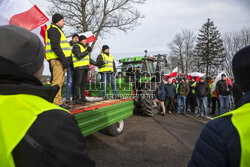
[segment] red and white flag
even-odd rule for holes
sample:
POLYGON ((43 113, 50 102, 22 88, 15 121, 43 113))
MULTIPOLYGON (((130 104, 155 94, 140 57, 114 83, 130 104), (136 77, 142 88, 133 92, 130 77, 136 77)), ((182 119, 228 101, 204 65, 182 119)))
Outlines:
POLYGON ((84 33, 80 33, 79 36, 82 35, 84 35, 87 39, 87 43, 92 43, 90 42, 96 41, 96 39, 94 35, 91 31, 88 31, 84 33))
POLYGON ((177 67, 169 74, 165 74, 164 79, 164 81, 168 82, 166 81, 171 80, 172 80, 173 83, 173 80, 177 77, 178 71, 178 67, 177 67))
POLYGON ((227 75, 225 71, 223 71, 217 75, 214 82, 212 86, 212 93, 217 96, 215 97, 219 97, 218 96, 216 92, 216 85, 219 80, 221 80, 221 75, 224 74, 226 75, 226 79, 227 85, 233 86, 230 79, 227 75))
POLYGON ((199 81, 201 77, 205 76, 205 74, 203 73, 195 72, 191 72, 193 73, 188 73, 187 75, 187 79, 191 80, 194 76, 196 79, 195 79, 197 83, 199 81))
POLYGON ((0 25, 6 25, 10 24, 25 28, 30 31, 31 31, 37 35, 44 42, 46 27, 47 27, 45 23, 49 21, 49 20, 45 14, 35 5, 29 0, 1 0, 0 3, 0 25))
POLYGON ((89 43, 90 43, 94 41, 96 41, 96 39, 94 35, 91 31, 88 31, 86 32, 82 35, 86 36, 88 44, 89 43))

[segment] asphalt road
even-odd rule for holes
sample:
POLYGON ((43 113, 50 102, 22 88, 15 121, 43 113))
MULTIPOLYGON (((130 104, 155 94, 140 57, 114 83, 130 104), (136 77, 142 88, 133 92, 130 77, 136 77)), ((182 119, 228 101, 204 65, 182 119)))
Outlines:
POLYGON ((186 116, 180 115, 172 115, 149 117, 135 115, 126 119, 124 133, 117 137, 111 137, 98 132, 86 138, 87 149, 90 157, 96 161, 96 167, 117 167, 121 166, 132 167, 150 167, 148 166, 156 167, 160 166, 177 167, 187 166, 197 139, 198 138, 205 121, 200 119, 199 120, 190 115, 186 116))

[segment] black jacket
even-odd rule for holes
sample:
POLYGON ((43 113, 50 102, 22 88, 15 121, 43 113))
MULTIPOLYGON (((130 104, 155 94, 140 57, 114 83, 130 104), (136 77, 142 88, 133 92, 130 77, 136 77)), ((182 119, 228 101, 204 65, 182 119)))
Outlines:
POLYGON ((176 93, 176 89, 174 85, 172 84, 167 84, 169 83, 165 84, 164 89, 165 87, 166 96, 167 98, 172 97, 173 98, 174 97, 176 93))
POLYGON ((230 91, 232 87, 231 86, 231 85, 227 85, 227 82, 226 80, 219 80, 216 85, 216 91, 218 95, 226 96, 230 94, 230 91), (227 86, 228 86, 229 90, 228 92, 227 90, 227 86))
MULTIPOLYGON (((191 167, 237 167, 240 165, 241 149, 240 141, 238 132, 234 126, 231 121, 231 116, 227 116, 225 117, 218 118, 211 121, 207 124, 204 127, 193 151, 191 159, 188 166, 191 167)), ((240 100, 238 107, 250 102, 250 92, 247 92, 240 100)))
MULTIPOLYGON (((83 52, 82 53, 79 45, 74 45, 72 51, 74 53, 78 60, 82 59, 83 58, 88 55, 89 55, 89 54, 88 50, 86 50, 83 52)), ((75 70, 80 69, 89 70, 89 66, 88 65, 86 66, 82 66, 74 68, 75 70)), ((96 62, 91 59, 91 56, 90 59, 90 64, 95 65, 96 65, 96 62)))
POLYGON ((242 97, 243 93, 241 89, 237 83, 235 82, 234 82, 232 90, 233 91, 233 95, 235 102, 236 105, 241 97, 242 97))
MULTIPOLYGON (((101 54, 99 54, 96 61, 96 65, 99 69, 106 63, 103 62, 103 58, 101 54)), ((113 64, 114 72, 117 72, 116 65, 115 66, 115 61, 114 59, 113 64)), ((109 56, 109 54, 103 53, 105 54, 109 56)))
MULTIPOLYGON (((75 166, 73 167, 84 166, 93 166, 96 164, 88 157, 85 146, 85 142, 74 116, 63 110, 52 110, 41 113, 29 129, 25 136, 14 149, 12 153, 16 167, 54 167, 58 166, 62 167, 75 166)), ((43 87, 42 83, 39 80, 25 72, 24 70, 14 63, 4 58, 0 57, 0 94, 4 95, 27 94, 39 96, 51 102, 52 102, 59 89, 57 85, 54 87, 43 87)))
MULTIPOLYGON (((50 38, 51 48, 55 53, 58 57, 58 58, 61 62, 66 61, 70 61, 70 58, 66 58, 64 54, 60 45, 60 41, 61 35, 57 28, 52 27, 47 31, 48 35, 49 40, 50 38)), ((52 24, 58 27, 60 29, 62 29, 57 26, 58 25, 52 24)))
POLYGON ((204 83, 199 82, 196 86, 196 95, 199 97, 208 97, 210 94, 210 89, 208 83, 202 82, 204 83))

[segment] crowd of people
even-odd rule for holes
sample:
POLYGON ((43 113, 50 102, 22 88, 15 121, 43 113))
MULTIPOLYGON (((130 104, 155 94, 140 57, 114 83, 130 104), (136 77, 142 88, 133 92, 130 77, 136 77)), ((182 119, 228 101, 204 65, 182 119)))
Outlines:
POLYGON ((242 95, 242 92, 233 79, 232 81, 232 85, 228 84, 226 80, 226 74, 221 74, 221 80, 218 81, 215 86, 215 92, 211 91, 214 84, 214 78, 208 78, 202 77, 198 80, 194 77, 190 80, 183 77, 182 78, 178 77, 175 79, 167 79, 167 82, 163 82, 160 86, 156 93, 154 102, 154 106, 157 107, 157 102, 161 103, 162 112, 159 113, 164 116, 167 113, 179 114, 183 113, 184 115, 188 112, 197 116, 198 117, 202 117, 206 118, 209 112, 208 110, 211 106, 211 112, 210 114, 214 116, 223 114, 229 112, 230 108, 234 108, 237 103, 242 95), (218 108, 218 112, 216 112, 216 108, 218 108), (195 109, 197 105, 198 110, 195 109))

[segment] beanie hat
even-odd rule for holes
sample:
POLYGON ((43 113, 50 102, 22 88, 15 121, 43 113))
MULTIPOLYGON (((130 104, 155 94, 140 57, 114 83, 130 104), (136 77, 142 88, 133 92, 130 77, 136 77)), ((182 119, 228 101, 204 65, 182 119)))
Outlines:
POLYGON ((45 49, 37 35, 23 28, 12 25, 7 25, 3 26, 0 26, 0 56, 12 61, 17 64, 21 67, 28 73, 32 75, 36 73, 39 70, 43 63, 45 54, 45 49))
POLYGON ((57 13, 53 15, 52 18, 52 22, 55 24, 61 20, 65 18, 60 14, 57 13))
POLYGON ((109 46, 107 45, 103 45, 102 48, 102 52, 103 52, 107 49, 109 49, 109 46))
POLYGON ((85 37, 87 36, 82 35, 79 37, 79 41, 81 41, 88 38, 85 37))
POLYGON ((72 37, 73 40, 74 37, 78 37, 79 39, 79 35, 76 33, 74 33, 72 37))
POLYGON ((205 80, 205 77, 200 77, 200 80, 205 80))
POLYGON ((221 76, 222 77, 226 77, 226 74, 223 73, 221 76))
POLYGON ((233 58, 232 63, 232 68, 235 80, 238 85, 239 85, 243 92, 245 92, 250 91, 250 77, 249 73, 250 69, 250 46, 248 46, 244 48, 237 52, 233 58))

